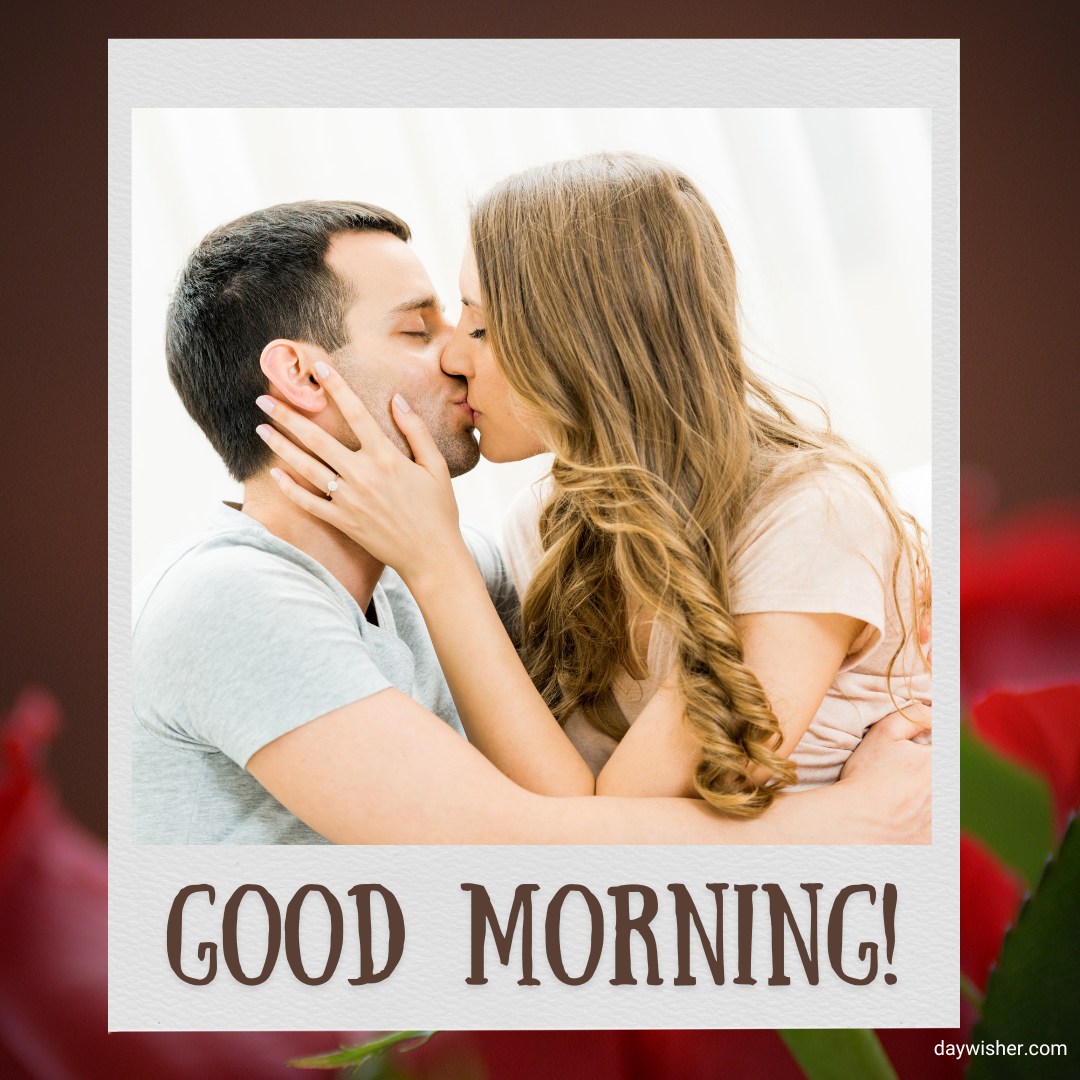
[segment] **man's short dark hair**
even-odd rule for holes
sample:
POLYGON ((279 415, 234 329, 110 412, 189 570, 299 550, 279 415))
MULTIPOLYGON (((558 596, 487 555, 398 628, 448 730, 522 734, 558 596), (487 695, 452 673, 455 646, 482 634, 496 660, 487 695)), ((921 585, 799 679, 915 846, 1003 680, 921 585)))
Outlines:
POLYGON ((189 413, 201 427, 235 479, 244 481, 268 464, 272 454, 254 430, 265 418, 254 402, 269 386, 258 362, 265 344, 279 337, 312 343, 331 353, 347 343, 345 316, 354 299, 348 286, 324 260, 334 235, 357 231, 385 231, 408 242, 411 232, 404 221, 382 208, 358 202, 309 201, 278 205, 251 213, 209 233, 195 249, 182 272, 167 315, 166 354, 170 378, 189 413))

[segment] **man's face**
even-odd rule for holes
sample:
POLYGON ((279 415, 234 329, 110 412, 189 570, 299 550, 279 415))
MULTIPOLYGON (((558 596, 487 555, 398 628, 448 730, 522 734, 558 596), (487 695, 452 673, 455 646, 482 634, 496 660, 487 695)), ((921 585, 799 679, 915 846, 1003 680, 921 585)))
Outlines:
MULTIPOLYGON (((425 421, 453 476, 462 474, 478 463, 479 451, 473 433, 472 414, 465 402, 468 387, 463 379, 447 375, 440 367, 440 355, 453 330, 444 316, 434 288, 420 260, 405 243, 388 232, 345 232, 334 237, 325 261, 350 288, 356 300, 345 316, 349 343, 331 356, 332 362, 393 442, 409 455, 408 445, 393 421, 389 403, 395 393, 400 393, 425 421)), ((354 436, 339 416, 340 430, 334 432, 346 445, 358 446, 354 436)))

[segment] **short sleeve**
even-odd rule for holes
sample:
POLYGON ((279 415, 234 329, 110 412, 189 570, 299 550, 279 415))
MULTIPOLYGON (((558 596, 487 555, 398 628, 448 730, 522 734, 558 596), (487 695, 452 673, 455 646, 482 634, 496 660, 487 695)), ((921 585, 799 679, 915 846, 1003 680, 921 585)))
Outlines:
POLYGON ((481 573, 491 600, 497 611, 503 624, 511 638, 516 640, 520 623, 520 604, 518 595, 503 552, 495 538, 482 530, 466 525, 462 530, 463 537, 481 573))
POLYGON ((136 717, 152 735, 172 746, 190 750, 221 751, 242 767, 259 748, 305 723, 392 686, 371 657, 348 598, 302 566, 271 552, 237 546, 213 548, 188 555, 162 577, 142 610, 133 637, 133 692, 136 717))
POLYGON ((803 479, 751 522, 735 560, 732 592, 735 615, 772 611, 843 614, 867 623, 867 629, 854 643, 852 653, 865 653, 881 640, 887 625, 886 596, 896 552, 895 538, 884 512, 868 487, 855 475, 832 469, 803 479))

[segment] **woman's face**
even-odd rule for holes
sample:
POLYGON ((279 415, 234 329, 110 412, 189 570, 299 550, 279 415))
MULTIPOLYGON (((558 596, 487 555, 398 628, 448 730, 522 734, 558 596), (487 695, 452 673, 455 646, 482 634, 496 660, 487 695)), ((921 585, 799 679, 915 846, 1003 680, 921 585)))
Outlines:
POLYGON ((460 320, 442 355, 442 368, 448 374, 462 376, 468 381, 468 404, 474 412, 473 422, 480 435, 480 453, 491 462, 517 461, 543 452, 542 445, 512 401, 510 388, 498 367, 491 348, 487 341, 484 311, 480 305, 480 289, 477 268, 471 245, 466 245, 460 276, 462 307, 460 320))

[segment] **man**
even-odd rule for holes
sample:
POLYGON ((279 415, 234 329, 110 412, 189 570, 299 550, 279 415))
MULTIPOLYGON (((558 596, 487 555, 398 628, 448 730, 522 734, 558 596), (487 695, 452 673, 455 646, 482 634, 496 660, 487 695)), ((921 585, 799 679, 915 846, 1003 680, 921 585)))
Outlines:
MULTIPOLYGON (((269 476, 273 456, 254 430, 265 418, 254 403, 264 393, 284 401, 355 449, 355 438, 320 383, 316 365, 328 361, 343 375, 387 433, 406 451, 388 406, 399 391, 422 416, 454 475, 470 469, 478 458, 461 381, 442 372, 439 357, 451 331, 427 274, 408 246, 409 227, 385 210, 359 203, 306 202, 258 211, 210 233, 189 258, 170 308, 166 344, 170 376, 185 405, 244 488, 243 507, 220 507, 209 530, 172 551, 138 592, 133 641, 136 839, 156 843, 425 843, 906 842, 928 834, 929 754, 882 723, 853 758, 849 776, 831 788, 786 797, 756 821, 725 821, 696 799, 544 798, 515 785, 466 742, 418 609, 400 580, 342 534, 293 506, 269 476)), ((517 600, 497 548, 473 534, 469 544, 505 622, 513 620, 517 600)))

